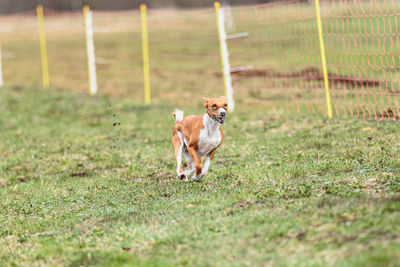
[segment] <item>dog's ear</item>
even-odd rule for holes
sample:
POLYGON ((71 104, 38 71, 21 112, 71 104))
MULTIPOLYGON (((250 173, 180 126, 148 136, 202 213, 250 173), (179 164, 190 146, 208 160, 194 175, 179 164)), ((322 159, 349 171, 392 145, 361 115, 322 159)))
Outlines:
POLYGON ((208 104, 209 98, 205 97, 203 99, 203 106, 207 109, 208 108, 208 104))

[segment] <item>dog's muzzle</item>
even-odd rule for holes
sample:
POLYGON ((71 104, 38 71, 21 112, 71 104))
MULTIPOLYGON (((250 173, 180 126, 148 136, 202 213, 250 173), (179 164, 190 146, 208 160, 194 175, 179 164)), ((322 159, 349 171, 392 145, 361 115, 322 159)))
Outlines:
POLYGON ((213 115, 214 120, 218 122, 219 124, 223 125, 226 121, 227 116, 226 115, 222 116, 219 116, 213 115))

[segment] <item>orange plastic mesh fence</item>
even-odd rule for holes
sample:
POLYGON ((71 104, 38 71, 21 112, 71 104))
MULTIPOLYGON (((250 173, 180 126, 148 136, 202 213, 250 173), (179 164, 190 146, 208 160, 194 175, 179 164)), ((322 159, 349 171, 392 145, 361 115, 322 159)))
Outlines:
MULTIPOLYGON (((257 102, 262 101, 272 108, 299 112, 303 111, 326 114, 326 108, 320 51, 314 2, 288 1, 249 7, 232 8, 232 16, 236 26, 232 31, 249 33, 248 37, 229 41, 232 66, 252 65, 254 69, 233 73, 233 85, 237 94, 249 95, 248 101, 257 102)), ((399 106, 399 78, 398 73, 400 51, 398 25, 397 21, 400 14, 396 12, 400 4, 392 0, 348 1, 337 1, 321 2, 321 14, 329 83, 334 115, 339 116, 344 115, 369 119, 400 119, 399 106)))
POLYGON ((397 24, 397 19, 399 15, 396 10, 396 5, 393 0, 379 1, 375 0, 366 2, 358 0, 346 1, 332 2, 326 6, 324 16, 324 33, 326 41, 328 67, 332 75, 338 76, 338 82, 332 84, 332 93, 335 113, 338 115, 343 114, 365 118, 384 119, 399 119, 399 78, 398 74, 399 62, 399 44, 397 24), (342 80, 350 81, 344 84, 342 80))

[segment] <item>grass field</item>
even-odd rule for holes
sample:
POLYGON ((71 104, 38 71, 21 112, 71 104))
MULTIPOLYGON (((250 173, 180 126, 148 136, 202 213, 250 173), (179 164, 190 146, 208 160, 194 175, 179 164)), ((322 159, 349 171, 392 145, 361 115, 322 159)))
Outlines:
MULTIPOLYGON (((202 183, 185 183, 175 178, 175 165, 170 138, 173 121, 171 114, 174 106, 159 104, 149 107, 126 100, 96 97, 51 89, 47 91, 33 87, 5 87, 0 90, 1 159, 0 166, 0 265, 120 265, 163 266, 170 265, 257 266, 266 265, 396 266, 400 259, 399 251, 400 189, 399 132, 397 123, 347 120, 327 120, 323 118, 296 115, 289 118, 277 113, 240 111, 230 116, 224 131, 226 137, 213 162, 208 175, 202 183)), ((194 99, 185 114, 197 114, 202 112, 200 100, 194 99)))
MULTIPOLYGON (((398 123, 350 119, 337 116, 327 121, 322 82, 278 77, 233 75, 236 109, 224 127, 224 142, 217 152, 209 173, 201 183, 185 183, 175 177, 175 161, 170 139, 174 122, 171 113, 177 107, 185 110, 186 115, 203 113, 201 97, 224 95, 214 10, 149 10, 149 28, 152 105, 144 106, 141 57, 140 20, 138 11, 109 13, 95 12, 94 17, 99 96, 88 96, 84 33, 81 13, 45 15, 51 87, 48 91, 41 88, 40 58, 35 17, 29 14, 0 17, 0 38, 2 42, 5 87, 0 88, 0 266, 86 265, 177 266, 399 266, 400 258, 400 136, 398 123), (312 112, 296 112, 300 104, 312 106, 312 112)), ((232 9, 238 31, 249 31, 249 38, 228 41, 232 66, 253 64, 255 69, 290 73, 308 67, 320 67, 313 19, 285 22, 289 18, 314 16, 311 4, 295 8, 279 7, 268 10, 251 8, 232 9)), ((368 17, 361 19, 360 25, 376 25, 365 30, 367 36, 381 36, 380 43, 372 42, 366 51, 378 53, 374 60, 348 43, 334 44, 344 35, 326 16, 324 25, 331 35, 327 40, 328 59, 334 73, 353 76, 354 66, 368 66, 363 60, 379 61, 377 74, 371 71, 373 78, 385 80, 387 85, 375 88, 332 86, 333 103, 359 105, 374 92, 381 112, 397 105, 398 60, 379 59, 379 53, 397 53, 397 43, 391 48, 387 36, 396 34, 389 24, 396 25, 397 12, 377 22, 368 17), (340 63, 346 63, 350 69, 336 67, 340 63), (343 50, 349 54, 334 55, 343 50)), ((369 73, 359 72, 357 78, 364 78, 369 73)), ((346 21, 356 30, 356 24, 346 21)))

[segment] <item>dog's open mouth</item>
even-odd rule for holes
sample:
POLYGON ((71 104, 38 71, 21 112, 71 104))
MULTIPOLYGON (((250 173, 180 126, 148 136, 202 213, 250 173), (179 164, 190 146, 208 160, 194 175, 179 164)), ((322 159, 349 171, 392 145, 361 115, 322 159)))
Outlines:
POLYGON ((224 124, 226 120, 226 116, 214 116, 214 118, 218 123, 223 124, 224 124))

